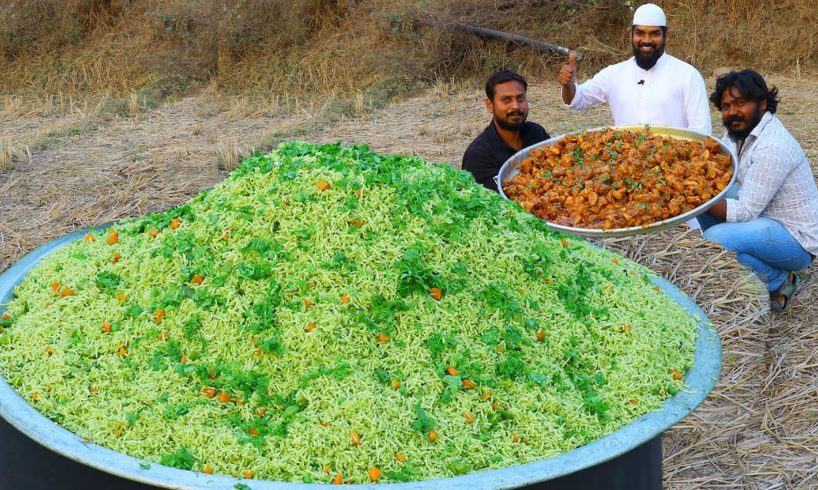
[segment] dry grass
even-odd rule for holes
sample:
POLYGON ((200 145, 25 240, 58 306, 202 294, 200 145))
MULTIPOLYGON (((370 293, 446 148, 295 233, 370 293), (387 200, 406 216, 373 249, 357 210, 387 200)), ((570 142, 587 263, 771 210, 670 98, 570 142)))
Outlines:
MULTIPOLYGON (((24 93, 31 97, 60 93, 77 97, 104 94, 123 100, 117 114, 135 114, 157 106, 168 98, 187 94, 204 87, 221 94, 253 94, 256 98, 294 94, 302 98, 332 95, 349 103, 353 114, 362 105, 379 105, 395 96, 413 93, 418 86, 452 78, 481 81, 488 72, 500 66, 515 67, 535 78, 551 77, 563 60, 557 57, 495 41, 486 41, 441 25, 451 20, 512 32, 582 50, 586 55, 580 67, 589 74, 629 53, 628 28, 634 2, 618 0, 507 0, 487 2, 481 0, 413 2, 409 0, 230 0, 226 1, 158 0, 103 2, 96 0, 23 0, 0 4, 0 62, 4 67, 0 94, 24 93)), ((669 0, 661 2, 667 11, 671 28, 669 51, 708 72, 720 66, 754 66, 765 70, 788 71, 793 75, 814 73, 818 65, 815 53, 818 35, 811 22, 816 9, 808 0, 708 2, 704 0, 669 0), (787 46, 772 52, 769 46, 787 46)))
MULTIPOLYGON (((419 155, 431 161, 458 166, 464 148, 487 124, 480 91, 461 84, 436 83, 420 97, 385 107, 369 104, 366 94, 352 97, 347 113, 330 109, 342 98, 315 100, 269 96, 257 104, 247 97, 202 96, 182 99, 158 109, 140 108, 140 115, 104 116, 95 113, 95 107, 74 102, 72 111, 48 110, 45 98, 31 109, 11 97, 0 114, 1 140, 11 140, 17 148, 32 147, 32 158, 18 159, 0 177, 0 271, 5 269, 34 247, 76 229, 160 210, 179 204, 223 179, 214 150, 221 152, 227 169, 246 151, 267 148, 284 139, 305 139, 318 142, 366 143, 378 151, 419 155)), ((604 244, 663 274, 698 302, 720 331, 724 348, 724 365, 717 386, 702 406, 665 435, 665 470, 666 488, 809 488, 815 486, 818 464, 818 355, 818 311, 810 307, 818 298, 816 267, 788 312, 774 317, 768 311, 762 286, 725 251, 701 240, 696 232, 683 227, 640 238, 606 240, 604 244)), ((818 79, 770 77, 781 89, 780 117, 814 159, 818 154, 818 98, 818 79)), ((530 85, 531 119, 542 123, 551 134, 610 123, 610 114, 603 108, 573 115, 562 107, 553 81, 530 85)))
POLYGON ((4 139, 0 139, 0 172, 9 169, 15 160, 22 160, 30 158, 30 149, 27 147, 22 147, 15 144, 12 141, 4 139))
POLYGON ((230 141, 219 141, 216 146, 216 152, 217 166, 218 170, 229 172, 235 169, 242 158, 248 156, 248 152, 240 148, 238 141, 234 139, 230 141))

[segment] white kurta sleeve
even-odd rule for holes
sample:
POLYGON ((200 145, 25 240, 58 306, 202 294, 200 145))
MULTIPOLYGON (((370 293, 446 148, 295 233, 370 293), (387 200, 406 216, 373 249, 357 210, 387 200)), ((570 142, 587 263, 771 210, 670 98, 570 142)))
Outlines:
POLYGON ((691 73, 684 95, 685 99, 684 102, 685 118, 688 124, 688 129, 707 135, 711 135, 712 131, 712 124, 709 103, 705 83, 700 73, 694 69, 691 73))
POLYGON ((568 107, 574 110, 581 110, 589 108, 601 103, 608 103, 608 86, 610 75, 610 66, 600 71, 591 79, 577 85, 575 95, 568 107))

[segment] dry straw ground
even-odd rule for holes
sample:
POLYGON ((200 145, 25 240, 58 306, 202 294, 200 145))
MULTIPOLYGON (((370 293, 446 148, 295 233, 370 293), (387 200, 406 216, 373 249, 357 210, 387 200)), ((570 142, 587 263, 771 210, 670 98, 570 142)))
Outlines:
MULTIPOLYGON (((434 163, 458 165, 465 146, 487 123, 480 92, 465 86, 439 84, 415 98, 376 110, 359 101, 352 117, 328 117, 327 101, 307 104, 274 98, 264 102, 204 95, 183 99, 154 110, 134 110, 113 116, 104 110, 104 100, 97 105, 80 105, 72 100, 45 98, 35 107, 7 96, 0 121, 4 153, 0 168, 0 271, 37 246, 74 230, 174 206, 220 181, 242 154, 288 139, 367 144, 381 152, 419 155, 434 163)), ((681 227, 655 235, 606 241, 607 245, 663 274, 697 301, 722 333, 725 363, 718 384, 705 403, 665 435, 665 468, 666 488, 818 488, 818 315, 812 305, 818 298, 818 286, 813 273, 789 310, 780 316, 769 313, 760 284, 736 263, 733 255, 701 240, 697 232, 681 227)), ((814 165, 818 160, 818 79, 772 78, 784 96, 778 114, 805 148, 814 165)), ((610 123, 606 108, 573 115, 561 106, 555 86, 549 82, 531 85, 532 119, 540 122, 553 134, 610 123)))

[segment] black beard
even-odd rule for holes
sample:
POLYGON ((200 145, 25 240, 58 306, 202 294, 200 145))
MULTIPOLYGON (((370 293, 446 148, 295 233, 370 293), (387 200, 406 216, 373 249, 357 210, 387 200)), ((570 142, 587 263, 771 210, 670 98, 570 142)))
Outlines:
POLYGON ((500 128, 510 131, 519 131, 523 126, 526 120, 526 116, 524 115, 519 123, 514 123, 494 117, 494 120, 500 128))
POLYGON ((747 119, 739 115, 735 115, 723 120, 723 124, 727 128, 728 134, 734 141, 744 141, 758 124, 762 116, 761 111, 760 104, 758 104, 750 122, 747 119), (746 121, 745 129, 740 131, 732 131, 729 124, 736 121, 746 121))
POLYGON ((636 62, 639 67, 645 70, 650 70, 664 53, 664 45, 656 46, 653 52, 649 53, 643 53, 639 51, 638 46, 632 46, 633 53, 636 62))

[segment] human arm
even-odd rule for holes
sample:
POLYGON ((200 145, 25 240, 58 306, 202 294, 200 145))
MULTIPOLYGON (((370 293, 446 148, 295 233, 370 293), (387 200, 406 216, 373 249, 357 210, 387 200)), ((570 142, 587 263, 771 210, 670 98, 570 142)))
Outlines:
POLYGON ((707 214, 708 214, 722 221, 726 221, 726 212, 727 206, 726 199, 719 199, 712 207, 707 210, 707 214))
POLYGON ((767 207, 779 190, 784 181, 798 163, 799 159, 795 152, 772 142, 763 143, 754 150, 750 167, 743 181, 738 193, 737 199, 726 199, 725 221, 730 222, 745 222, 758 218, 767 207))
POLYGON ((564 104, 569 105, 573 100, 576 93, 576 56, 573 50, 569 52, 569 59, 568 64, 563 65, 558 75, 557 80, 562 87, 561 95, 564 104))
POLYGON ((712 131, 712 123, 708 98, 705 83, 702 77, 698 71, 693 69, 684 94, 684 103, 685 117, 689 129, 707 135, 711 135, 712 131))
POLYGON ((581 110, 590 108, 600 103, 608 103, 608 84, 611 77, 611 71, 612 67, 607 67, 598 73, 592 78, 581 84, 571 83, 568 87, 562 86, 562 99, 572 110, 581 110))
POLYGON ((465 151, 462 163, 462 169, 471 173, 476 182, 493 191, 498 192, 497 184, 494 179, 499 171, 498 163, 493 161, 488 153, 478 145, 473 144, 465 151))

